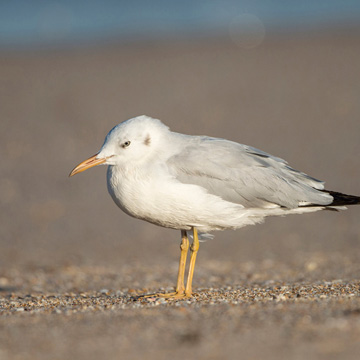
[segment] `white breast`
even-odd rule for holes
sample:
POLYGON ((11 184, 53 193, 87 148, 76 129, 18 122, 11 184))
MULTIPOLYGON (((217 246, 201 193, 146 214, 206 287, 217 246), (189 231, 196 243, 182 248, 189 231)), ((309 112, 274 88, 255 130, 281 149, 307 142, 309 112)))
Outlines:
POLYGON ((114 201, 123 211, 131 216, 165 227, 177 229, 189 229, 193 226, 197 226, 201 230, 205 231, 218 230, 230 227, 238 227, 240 218, 248 217, 242 206, 225 201, 218 197, 207 193, 204 189, 196 185, 182 184, 160 169, 147 169, 152 173, 144 173, 141 169, 131 168, 121 168, 109 165, 107 176, 108 190, 114 201))

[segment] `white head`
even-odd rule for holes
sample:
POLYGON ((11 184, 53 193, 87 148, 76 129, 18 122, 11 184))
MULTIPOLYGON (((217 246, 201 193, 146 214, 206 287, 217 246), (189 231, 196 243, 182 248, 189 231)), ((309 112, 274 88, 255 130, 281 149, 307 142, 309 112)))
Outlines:
POLYGON ((159 120, 143 115, 123 122, 113 128, 107 135, 103 145, 99 153, 82 162, 73 169, 69 176, 72 176, 89 168, 100 164, 111 165, 119 165, 123 163, 142 161, 147 157, 147 155, 152 153, 165 133, 169 131, 168 127, 159 120))

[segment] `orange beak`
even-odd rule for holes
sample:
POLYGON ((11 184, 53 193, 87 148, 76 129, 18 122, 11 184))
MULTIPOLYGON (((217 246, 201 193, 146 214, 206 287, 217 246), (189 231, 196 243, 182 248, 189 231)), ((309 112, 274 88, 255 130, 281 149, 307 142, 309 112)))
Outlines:
POLYGON ((69 177, 70 177, 86 170, 92 167, 102 164, 106 162, 106 158, 96 159, 97 154, 93 156, 84 161, 79 164, 73 169, 69 175, 69 177))

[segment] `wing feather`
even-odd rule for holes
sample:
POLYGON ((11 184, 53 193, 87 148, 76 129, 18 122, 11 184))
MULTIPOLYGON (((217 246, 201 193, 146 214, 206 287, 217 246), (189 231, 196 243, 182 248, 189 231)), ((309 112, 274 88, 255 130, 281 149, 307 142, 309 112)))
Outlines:
POLYGON ((313 204, 326 205, 332 202, 332 196, 318 190, 324 189, 324 183, 290 167, 285 160, 271 155, 255 148, 222 139, 206 137, 189 137, 192 141, 187 141, 188 145, 181 152, 170 157, 166 162, 171 174, 179 181, 183 183, 194 184, 202 187, 212 194, 220 197, 225 200, 248 207, 258 207, 262 208, 280 206, 288 208, 295 208, 302 204, 313 204))

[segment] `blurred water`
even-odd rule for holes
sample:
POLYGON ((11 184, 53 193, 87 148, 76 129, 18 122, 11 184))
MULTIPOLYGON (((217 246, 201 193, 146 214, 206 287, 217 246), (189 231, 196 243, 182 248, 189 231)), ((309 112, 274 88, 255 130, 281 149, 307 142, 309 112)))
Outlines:
POLYGON ((247 32, 255 33, 255 44, 269 31, 301 31, 315 28, 353 26, 360 23, 360 0, 305 0, 299 1, 277 0, 209 0, 186 0, 175 2, 160 0, 138 0, 132 1, 116 0, 61 0, 57 1, 35 0, 20 0, 10 1, 0 0, 0 47, 6 48, 39 45, 92 43, 106 39, 124 40, 197 35, 220 35, 227 33, 236 37, 238 33, 247 32))

